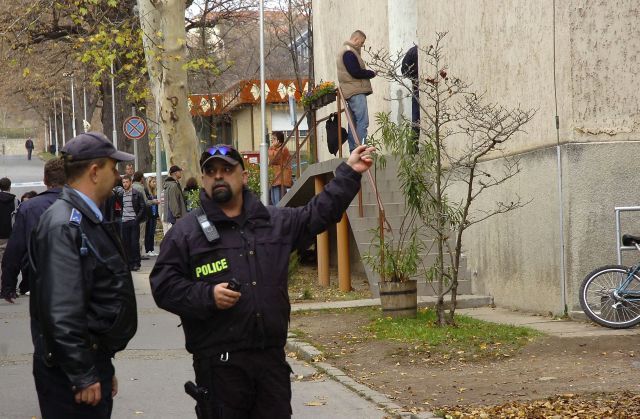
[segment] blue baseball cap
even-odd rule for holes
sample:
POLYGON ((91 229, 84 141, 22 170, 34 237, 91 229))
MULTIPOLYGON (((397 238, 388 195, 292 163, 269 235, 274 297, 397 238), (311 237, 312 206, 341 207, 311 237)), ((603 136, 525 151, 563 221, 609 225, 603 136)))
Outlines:
POLYGON ((99 132, 88 132, 80 134, 68 141, 61 150, 63 158, 67 161, 75 161, 88 160, 107 157, 119 161, 132 161, 136 158, 134 155, 117 150, 105 135, 99 132))

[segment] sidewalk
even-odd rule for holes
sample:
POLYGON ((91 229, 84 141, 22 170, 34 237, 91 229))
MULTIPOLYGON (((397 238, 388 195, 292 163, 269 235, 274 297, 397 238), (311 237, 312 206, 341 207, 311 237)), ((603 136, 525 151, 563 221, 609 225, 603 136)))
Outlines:
MULTIPOLYGON (((125 351, 119 354, 114 362, 120 382, 121 391, 114 405, 114 418, 172 418, 195 417, 192 400, 182 391, 183 382, 193 379, 191 356, 184 350, 184 337, 179 318, 158 308, 150 295, 148 276, 155 260, 144 261, 141 271, 132 273, 138 302, 139 324, 138 332, 125 351)), ((321 352, 292 336, 287 343, 287 353, 295 352, 298 356, 288 359, 294 371, 292 379, 294 418, 332 418, 336 417, 381 418, 396 414, 403 417, 432 418, 430 413, 415 415, 400 411, 400 406, 383 395, 353 380, 342 371, 323 361, 321 352)), ((29 329, 28 298, 22 297, 13 305, 0 300, 0 322, 2 326, 2 338, 0 342, 0 385, 4 389, 0 394, 0 418, 38 417, 37 400, 31 372, 31 357, 32 347, 29 329)), ((562 337, 637 335, 636 329, 611 330, 583 322, 560 320, 497 308, 489 308, 490 297, 467 296, 461 299, 461 305, 469 308, 459 309, 458 313, 493 322, 528 326, 547 334, 562 337)), ((380 305, 378 298, 352 301, 294 304, 293 311, 380 305)), ((433 298, 420 298, 420 305, 433 304, 433 298)))
MULTIPOLYGON (((533 314, 513 311, 501 308, 491 308, 492 298, 485 296, 458 296, 459 308, 456 312, 482 320, 496 323, 530 327, 548 335, 566 338, 579 337, 633 335, 638 333, 636 329, 617 330, 604 328, 587 322, 557 319, 533 314)), ((435 418, 430 412, 424 412, 418 415, 407 412, 402 412, 401 407, 384 395, 365 386, 348 377, 345 373, 322 360, 322 353, 312 346, 298 340, 290 334, 286 348, 288 353, 292 352, 334 381, 336 385, 347 387, 349 391, 341 392, 347 404, 369 401, 387 412, 410 418, 435 418)), ((380 306, 380 299, 363 299, 359 300, 292 304, 292 312, 374 306, 380 306)), ((149 293, 148 272, 144 269, 134 274, 137 293, 142 294, 149 293)), ((310 417, 344 417, 349 415, 345 411, 337 410, 335 416, 323 416, 330 409, 318 408, 310 417)), ((418 306, 433 306, 436 302, 434 297, 419 297, 418 306)), ((385 414, 380 413, 381 416, 368 416, 359 414, 354 417, 380 417, 385 414)), ((294 381, 294 400, 298 390, 294 381)), ((296 415, 294 407, 294 417, 305 417, 296 415)))

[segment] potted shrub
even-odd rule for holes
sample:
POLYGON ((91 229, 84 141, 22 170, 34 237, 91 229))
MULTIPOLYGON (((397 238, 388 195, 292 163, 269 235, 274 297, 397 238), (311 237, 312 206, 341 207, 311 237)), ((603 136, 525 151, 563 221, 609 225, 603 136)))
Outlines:
POLYGON ((379 289, 382 310, 384 315, 396 318, 417 318, 417 281, 411 278, 418 273, 421 251, 423 247, 418 235, 418 230, 414 222, 407 214, 404 218, 400 229, 396 232, 397 236, 381 236, 380 226, 373 231, 374 238, 368 253, 364 255, 364 261, 380 276, 379 289))
MULTIPOLYGON (((407 210, 402 218, 399 226, 391 231, 384 231, 384 236, 379 227, 373 231, 373 238, 369 253, 365 255, 364 259, 374 272, 380 275, 379 289, 383 313, 393 317, 408 317, 415 318, 417 312, 417 277, 424 270, 422 264, 422 254, 426 248, 425 239, 420 232, 421 220, 419 208, 413 201, 418 192, 413 189, 421 186, 413 184, 411 179, 403 175, 421 165, 413 159, 399 159, 401 166, 398 175, 402 184, 402 189, 407 210), (402 165, 414 165, 406 168, 402 165)), ((391 155, 397 158, 399 154, 409 154, 413 143, 414 134, 410 123, 406 121, 394 125, 387 120, 378 118, 379 128, 369 140, 370 144, 375 146, 380 150, 384 149, 391 151, 391 155)), ((386 167, 385 154, 376 154, 376 167, 386 167)))

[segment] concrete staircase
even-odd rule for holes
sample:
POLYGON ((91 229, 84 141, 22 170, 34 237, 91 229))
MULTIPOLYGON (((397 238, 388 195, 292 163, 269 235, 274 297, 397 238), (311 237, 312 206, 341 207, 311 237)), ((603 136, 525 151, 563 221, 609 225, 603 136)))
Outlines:
MULTIPOLYGON (((347 211, 350 226, 360 255, 368 253, 374 236, 372 231, 379 225, 378 212, 378 207, 373 189, 368 176, 363 176, 362 189, 363 217, 359 215, 358 197, 354 200, 347 211)), ((405 214, 406 208, 400 182, 397 173, 397 163, 392 159, 387 157, 387 164, 384 170, 378 168, 375 175, 378 191, 385 210, 386 217, 393 230, 393 236, 397 233, 405 214)), ((466 257, 461 258, 458 290, 458 294, 472 294, 470 276, 467 271, 466 257)), ((437 248, 430 246, 428 235, 431 234, 428 228, 423 226, 419 229, 423 235, 427 235, 427 250, 421 254, 424 266, 431 266, 436 260, 437 248)), ((423 276, 414 278, 418 280, 418 294, 424 296, 436 295, 436 284, 427 283, 423 276)), ((379 275, 372 271, 370 267, 362 263, 373 294, 378 297, 378 289, 379 275)), ((385 232, 386 236, 391 234, 385 232)))
MULTIPOLYGON (((378 283, 379 275, 372 271, 366 264, 362 263, 362 255, 368 253, 373 236, 373 231, 378 226, 378 211, 375 195, 369 181, 369 176, 364 175, 362 182, 363 217, 359 215, 358 196, 354 199, 347 211, 350 226, 354 241, 350 244, 357 249, 351 249, 352 272, 360 270, 366 275, 373 297, 379 297, 378 283)), ((395 232, 400 225, 406 208, 399 180, 397 176, 397 163, 389 158, 385 170, 377 169, 376 178, 378 190, 385 209, 386 217, 395 232)), ((300 206, 306 204, 313 196, 313 178, 317 175, 332 174, 335 169, 343 160, 338 158, 311 165, 294 184, 290 191, 280 201, 279 206, 300 206)), ((463 256, 460 267, 458 294, 463 295, 472 293, 471 281, 466 265, 466 260, 463 256)), ((418 282, 418 294, 422 296, 430 296, 435 294, 435 284, 426 283, 425 278, 416 278, 418 282)), ((423 261, 428 267, 435 259, 435 248, 423 254, 423 261)), ((429 230, 423 227, 422 232, 427 235, 429 230)))

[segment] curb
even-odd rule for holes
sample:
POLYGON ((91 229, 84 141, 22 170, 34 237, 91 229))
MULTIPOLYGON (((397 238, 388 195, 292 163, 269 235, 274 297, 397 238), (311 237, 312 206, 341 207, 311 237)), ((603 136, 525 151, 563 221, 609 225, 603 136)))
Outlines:
POLYGON ((305 342, 299 340, 290 333, 285 347, 288 352, 293 352, 297 354, 299 358, 305 360, 317 369, 323 372, 332 379, 338 382, 365 399, 374 403, 388 413, 400 418, 413 419, 432 419, 438 417, 429 412, 423 412, 416 414, 409 412, 403 411, 401 406, 392 401, 383 394, 376 391, 358 382, 351 378, 341 370, 325 362, 321 361, 323 358, 323 353, 313 346, 305 342))
MULTIPOLYGON (((367 299, 349 300, 328 302, 306 303, 295 303, 291 304, 291 312, 330 309, 354 308, 361 307, 381 306, 380 298, 371 298, 367 299)), ((462 295, 458 296, 457 309, 476 308, 489 306, 493 304, 493 297, 480 295, 462 295)), ((435 307, 437 299, 432 296, 418 296, 417 303, 418 307, 422 308, 427 307, 435 307)), ((447 303, 444 307, 448 307, 447 303)))

